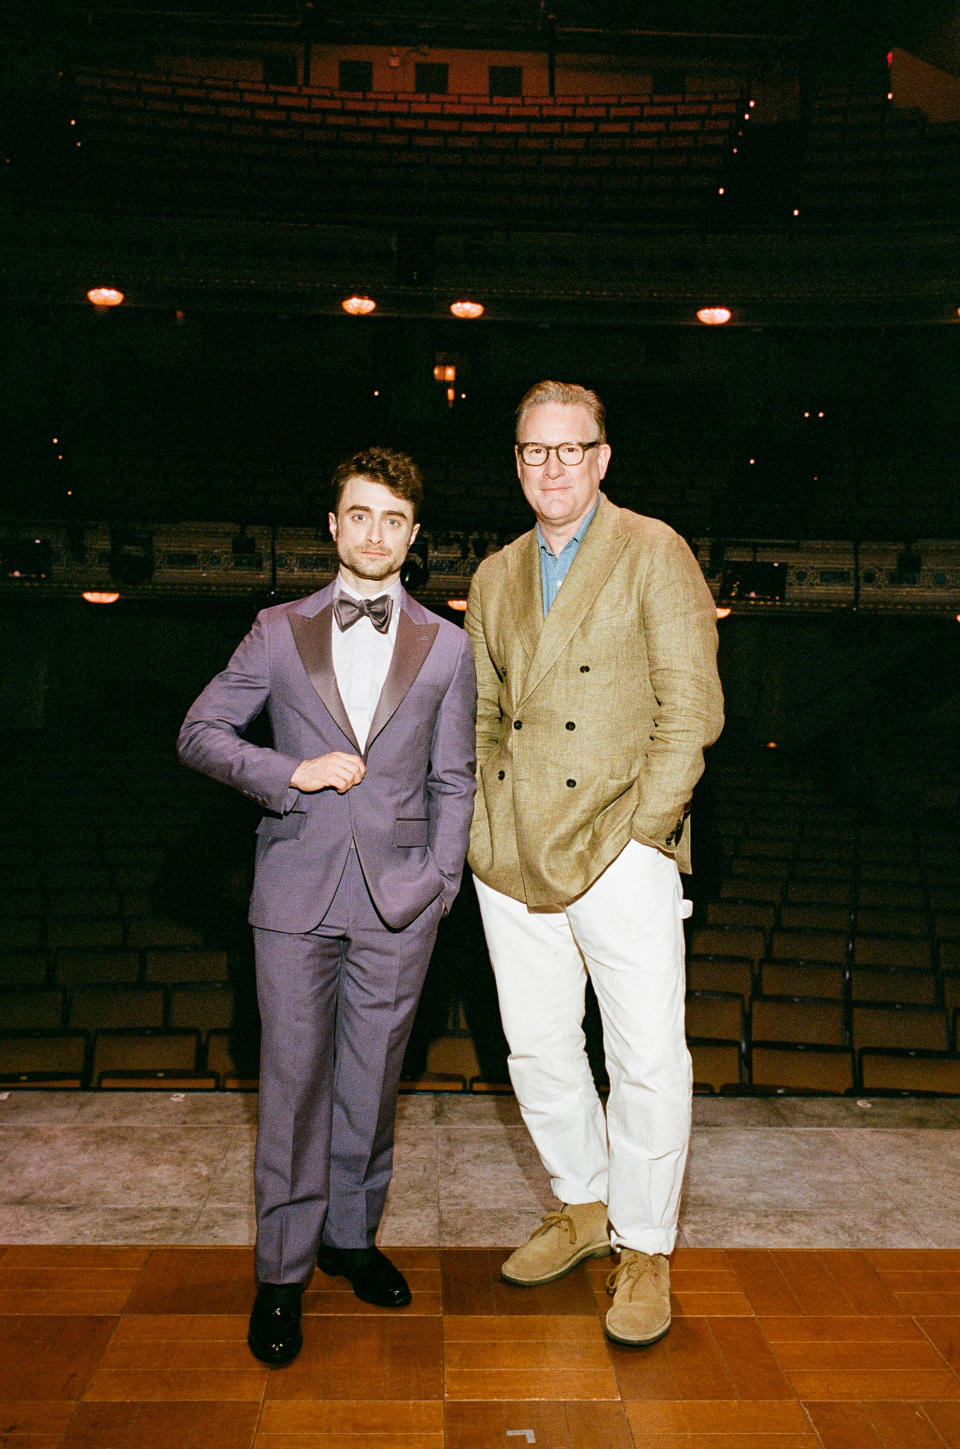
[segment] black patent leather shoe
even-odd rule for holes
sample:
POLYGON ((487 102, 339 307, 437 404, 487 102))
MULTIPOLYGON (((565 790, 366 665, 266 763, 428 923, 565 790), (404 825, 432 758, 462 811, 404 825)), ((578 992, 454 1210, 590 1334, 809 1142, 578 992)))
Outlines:
POLYGON ((299 1285, 277 1285, 266 1283, 259 1286, 249 1323, 248 1344, 253 1355, 263 1363, 273 1366, 282 1366, 292 1362, 302 1348, 301 1314, 301 1289, 299 1285))
POLYGON ((375 1247, 360 1249, 342 1249, 321 1243, 317 1257, 317 1265, 326 1275, 347 1277, 357 1298, 379 1307, 400 1308, 410 1304, 412 1295, 405 1278, 387 1257, 375 1247))

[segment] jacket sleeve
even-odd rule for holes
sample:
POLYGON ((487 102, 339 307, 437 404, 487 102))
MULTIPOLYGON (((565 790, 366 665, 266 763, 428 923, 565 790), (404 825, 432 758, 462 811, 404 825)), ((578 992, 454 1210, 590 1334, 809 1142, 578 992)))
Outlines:
POLYGON ((476 684, 474 664, 469 639, 459 630, 459 649, 455 668, 437 714, 432 735, 427 786, 430 822, 430 843, 434 860, 443 878, 443 904, 448 911, 459 888, 468 843, 476 783, 475 768, 475 734, 476 684))
POLYGON ((646 744, 638 784, 638 802, 633 818, 634 832, 671 850, 679 842, 693 789, 704 768, 704 749, 718 737, 723 723, 723 700, 716 660, 718 643, 715 604, 694 556, 679 534, 669 533, 651 555, 641 601, 650 682, 656 699, 653 733, 646 744))
POLYGON ((235 788, 266 809, 280 814, 289 809, 300 795, 288 783, 300 760, 270 748, 259 746, 241 738, 243 732, 264 709, 270 697, 270 630, 262 613, 236 649, 227 666, 205 688, 191 706, 178 735, 177 754, 183 764, 235 788))

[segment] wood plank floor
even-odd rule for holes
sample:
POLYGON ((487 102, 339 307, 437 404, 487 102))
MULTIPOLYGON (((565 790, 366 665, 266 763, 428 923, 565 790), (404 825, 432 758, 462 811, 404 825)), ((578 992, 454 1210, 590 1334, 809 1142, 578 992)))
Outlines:
POLYGON ((516 1289, 499 1281, 500 1249, 397 1249, 392 1254, 414 1288, 411 1308, 393 1314, 359 1304, 343 1281, 316 1276, 305 1296, 305 1347, 293 1365, 270 1371, 251 1358, 244 1338, 253 1288, 248 1248, 9 1246, 0 1251, 0 1449, 504 1449, 527 1444, 553 1449, 960 1449, 960 1250, 678 1250, 673 1260, 674 1324, 667 1339, 644 1351, 609 1344, 601 1331, 608 1263, 597 1259, 543 1289, 516 1289))

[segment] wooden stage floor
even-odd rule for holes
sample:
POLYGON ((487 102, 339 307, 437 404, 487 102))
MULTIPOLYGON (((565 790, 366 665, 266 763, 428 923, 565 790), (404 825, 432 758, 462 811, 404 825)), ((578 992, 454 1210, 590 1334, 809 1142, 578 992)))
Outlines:
POLYGON ((644 1351, 609 1344, 602 1331, 608 1261, 594 1260, 549 1287, 525 1291, 499 1282, 502 1249, 391 1249, 415 1290, 412 1306, 395 1314, 361 1305, 342 1281, 316 1275, 305 1297, 305 1344, 299 1359, 284 1369, 268 1370, 251 1358, 244 1339, 252 1291, 252 1254, 248 1247, 10 1245, 0 1250, 0 1449, 503 1449, 535 1443, 541 1449, 939 1449, 960 1445, 960 1249, 678 1249, 673 1260, 674 1322, 667 1339, 644 1351))

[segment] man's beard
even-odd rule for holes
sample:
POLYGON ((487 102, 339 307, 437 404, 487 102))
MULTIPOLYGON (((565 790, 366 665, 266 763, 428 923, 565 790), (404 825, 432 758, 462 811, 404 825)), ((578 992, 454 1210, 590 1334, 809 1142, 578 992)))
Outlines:
POLYGON ((358 577, 374 581, 386 578, 398 572, 404 560, 390 553, 376 559, 365 558, 360 552, 345 551, 337 553, 340 561, 358 577))

